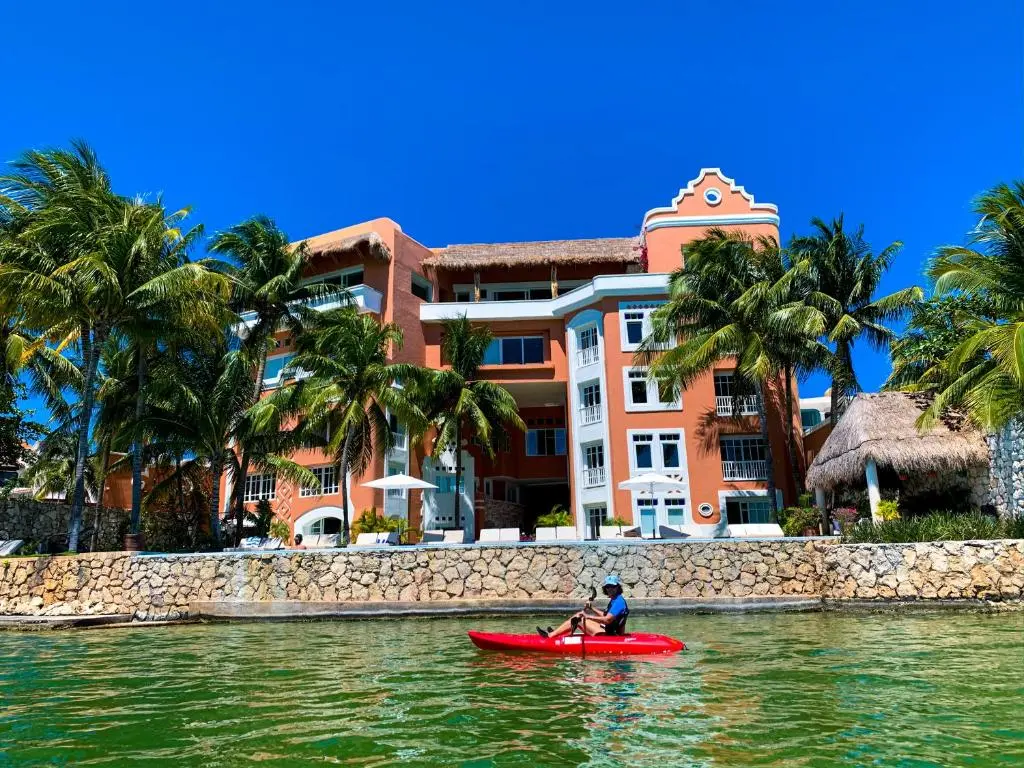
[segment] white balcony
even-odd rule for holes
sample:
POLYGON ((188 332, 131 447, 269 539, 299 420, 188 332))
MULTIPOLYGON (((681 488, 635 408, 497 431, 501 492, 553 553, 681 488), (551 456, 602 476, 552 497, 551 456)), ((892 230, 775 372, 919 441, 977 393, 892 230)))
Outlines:
POLYGON ((754 460, 750 461, 722 461, 723 478, 727 481, 754 480, 767 480, 767 469, 765 460, 754 460))
POLYGON ((587 348, 578 350, 577 355, 578 366, 581 367, 598 363, 600 360, 599 348, 595 345, 587 348))
POLYGON ((606 471, 604 467, 593 467, 583 469, 583 486, 586 488, 600 487, 606 485, 606 471))
MULTIPOLYGON (((360 284, 346 288, 347 294, 319 297, 308 299, 301 302, 292 302, 293 305, 301 303, 319 311, 326 311, 348 305, 355 306, 360 313, 368 313, 380 314, 383 296, 381 292, 364 284, 360 284)), ((240 315, 241 322, 235 329, 238 336, 244 338, 250 328, 255 324, 257 316, 256 312, 245 312, 240 315)))
POLYGON ((600 404, 595 404, 597 405, 585 406, 580 409, 580 419, 583 426, 600 422, 602 418, 602 413, 600 404))
POLYGON ((757 415, 759 411, 759 398, 755 395, 750 395, 737 398, 729 396, 716 396, 716 405, 717 415, 729 417, 734 415, 734 406, 737 406, 739 415, 757 415))

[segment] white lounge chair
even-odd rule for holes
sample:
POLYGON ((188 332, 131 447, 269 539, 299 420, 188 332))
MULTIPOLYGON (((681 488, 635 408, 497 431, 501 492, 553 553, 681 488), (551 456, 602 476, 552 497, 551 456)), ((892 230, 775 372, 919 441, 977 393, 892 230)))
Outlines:
POLYGON ((389 532, 381 532, 377 533, 376 543, 379 545, 397 546, 400 542, 400 538, 399 533, 395 531, 389 532))
POLYGON ((457 530, 448 530, 444 531, 444 536, 443 543, 448 544, 463 544, 465 540, 465 534, 464 530, 459 529, 457 530))
POLYGON ((500 529, 500 533, 499 540, 502 542, 520 542, 520 531, 518 527, 511 527, 509 528, 504 528, 500 529))
POLYGON ((535 541, 540 542, 557 541, 557 527, 537 527, 535 533, 535 541))
POLYGON ((556 538, 559 540, 566 541, 570 540, 574 541, 578 541, 580 538, 576 529, 575 526, 558 526, 556 529, 556 538))
POLYGON ((321 534, 319 535, 312 535, 308 537, 304 537, 303 543, 307 549, 334 548, 339 546, 339 534, 321 534))
POLYGON ((4 540, 0 541, 0 556, 6 556, 13 555, 20 549, 24 542, 23 540, 17 539, 12 540, 4 540))
POLYGON ((421 540, 422 544, 441 543, 444 539, 444 531, 439 529, 432 530, 424 530, 421 540))
POLYGON ((784 533, 779 525, 774 523, 767 524, 731 524, 727 526, 728 536, 736 538, 771 538, 784 536, 784 533))
POLYGON ((365 547, 376 546, 378 543, 378 534, 371 532, 369 533, 361 533, 357 535, 357 540, 350 546, 357 547, 365 547))
POLYGON ((486 528, 481 529, 478 541, 482 543, 490 543, 499 542, 501 539, 501 529, 495 528, 486 528))

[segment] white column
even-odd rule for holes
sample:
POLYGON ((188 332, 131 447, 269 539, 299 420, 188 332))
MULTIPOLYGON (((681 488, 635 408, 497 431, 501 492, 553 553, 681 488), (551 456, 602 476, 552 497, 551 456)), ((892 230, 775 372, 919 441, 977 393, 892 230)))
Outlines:
POLYGON ((874 460, 869 458, 866 462, 865 471, 871 515, 874 522, 881 522, 881 520, 878 509, 880 501, 880 493, 878 477, 877 466, 874 460))
POLYGON ((820 510, 824 510, 826 502, 825 492, 824 488, 814 488, 816 505, 820 510))

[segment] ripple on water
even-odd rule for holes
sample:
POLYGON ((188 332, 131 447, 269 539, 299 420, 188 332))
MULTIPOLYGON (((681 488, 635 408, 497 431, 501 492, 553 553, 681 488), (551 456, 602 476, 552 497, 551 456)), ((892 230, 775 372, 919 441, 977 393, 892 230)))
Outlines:
POLYGON ((280 764, 528 766, 546 765, 637 766, 1015 765, 1024 761, 1024 615, 936 614, 908 615, 817 614, 640 618, 636 628, 662 631, 687 639, 691 650, 677 656, 653 659, 579 659, 477 652, 464 637, 469 626, 506 630, 533 626, 521 619, 392 621, 306 624, 214 625, 4 636, 0 651, 0 763, 15 765, 203 765, 280 764))

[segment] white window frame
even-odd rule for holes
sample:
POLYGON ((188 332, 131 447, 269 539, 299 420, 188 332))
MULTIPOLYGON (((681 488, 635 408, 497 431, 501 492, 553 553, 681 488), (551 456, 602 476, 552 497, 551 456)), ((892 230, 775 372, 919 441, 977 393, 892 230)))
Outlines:
POLYGON ((322 488, 318 491, 308 486, 302 486, 300 489, 300 498, 316 497, 337 494, 339 491, 339 477, 338 466, 333 464, 329 464, 313 467, 308 468, 316 477, 322 488), (329 471, 333 471, 333 483, 329 483, 325 482, 325 477, 329 471))
POLYGON ((627 314, 642 313, 641 324, 641 342, 651 334, 651 313, 665 302, 620 302, 618 316, 619 316, 621 347, 623 351, 632 352, 639 349, 641 343, 632 343, 628 341, 627 320, 627 314))
MULTIPOLYGON (((365 265, 361 264, 311 276, 302 281, 302 286, 305 287, 321 283, 328 279, 337 277, 341 278, 362 271, 364 282, 354 284, 359 285, 365 284, 365 265)), ((355 286, 347 286, 348 290, 355 286)), ((344 283, 344 278, 340 282, 344 283)))
MULTIPOLYGON (((550 290, 551 286, 550 280, 489 283, 480 283, 481 294, 481 302, 496 302, 493 297, 496 292, 543 290, 550 290)), ((468 295, 469 299, 467 303, 472 303, 475 290, 474 284, 468 283, 466 284, 453 284, 452 289, 453 295, 464 294, 468 295)), ((589 280, 558 281, 559 297, 567 292, 590 282, 589 280)), ((552 298, 505 300, 495 303, 507 303, 511 301, 550 301, 552 298)))
POLYGON ((273 473, 250 473, 246 475, 243 497, 243 503, 251 503, 263 500, 274 500, 276 497, 276 475, 273 473))
POLYGON ((688 470, 685 431, 682 427, 677 429, 641 429, 627 430, 626 436, 630 470, 631 476, 648 472, 670 475, 689 476, 688 470), (645 443, 651 446, 652 467, 637 467, 635 444, 645 443), (663 445, 671 442, 677 443, 678 447, 679 467, 665 467, 663 445), (650 440, 635 440, 634 437, 650 437, 650 440))
MULTIPOLYGON (((763 447, 763 454, 767 457, 768 447, 760 435, 738 435, 722 435, 719 439, 719 453, 721 465, 725 482, 743 482, 747 481, 762 482, 767 481, 767 458, 757 459, 735 459, 729 460, 722 457, 725 442, 738 443, 736 442, 759 444, 763 447), (750 464, 752 468, 756 468, 756 464, 761 464, 764 470, 764 477, 745 476, 741 477, 725 478, 725 464, 728 460, 732 464, 750 464)), ((748 475, 753 473, 744 473, 748 475)))
POLYGON ((485 478, 483 483, 484 489, 484 495, 486 499, 493 499, 493 480, 490 478, 485 478))
POLYGON ((735 395, 735 372, 728 370, 714 371, 713 380, 717 415, 729 417, 734 415, 733 408, 738 405, 738 415, 747 416, 758 414, 759 398, 756 394, 743 396, 737 399, 735 395), (719 394, 720 390, 728 390, 727 394, 719 394))
POLYGON ((601 358, 600 354, 599 337, 598 329, 596 324, 592 323, 585 326, 577 331, 577 362, 580 367, 598 363, 601 358), (584 346, 584 338, 592 338, 592 344, 584 346))
POLYGON ((505 502, 519 504, 520 502, 520 491, 519 486, 506 482, 505 491, 505 502))
POLYGON ((649 368, 641 366, 625 366, 622 373, 624 388, 625 411, 634 412, 677 411, 683 409, 682 392, 678 393, 675 400, 670 402, 664 402, 660 400, 660 392, 657 381, 654 377, 647 375, 649 368), (643 374, 646 381, 648 403, 637 403, 633 402, 632 385, 634 377, 638 378, 637 374, 643 374))

